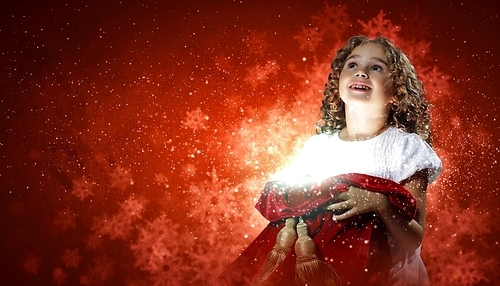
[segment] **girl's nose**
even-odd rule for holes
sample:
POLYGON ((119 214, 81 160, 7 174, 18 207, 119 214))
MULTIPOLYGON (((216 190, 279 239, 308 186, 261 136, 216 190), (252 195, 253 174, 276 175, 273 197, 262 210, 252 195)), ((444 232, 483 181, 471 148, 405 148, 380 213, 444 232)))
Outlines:
POLYGON ((356 72, 355 76, 357 77, 368 78, 368 75, 363 71, 360 70, 356 72))

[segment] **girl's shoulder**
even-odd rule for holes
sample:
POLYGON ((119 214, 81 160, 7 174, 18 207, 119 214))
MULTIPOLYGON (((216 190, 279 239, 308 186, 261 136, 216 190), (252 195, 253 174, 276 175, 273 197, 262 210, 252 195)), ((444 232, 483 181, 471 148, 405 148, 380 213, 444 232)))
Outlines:
POLYGON ((382 134, 367 140, 359 141, 344 141, 339 138, 339 130, 336 130, 331 133, 325 133, 315 134, 311 136, 306 140, 305 145, 309 147, 321 146, 324 144, 341 144, 341 146, 364 147, 372 145, 392 149, 396 147, 403 148, 410 146, 428 146, 428 144, 415 133, 410 133, 392 126, 385 130, 382 134))
POLYGON ((413 133, 409 133, 401 129, 394 127, 390 127, 385 133, 380 136, 383 140, 392 142, 392 143, 404 148, 410 146, 420 147, 424 146, 428 146, 430 147, 428 143, 424 140, 417 134, 413 133))
POLYGON ((442 168, 442 163, 435 151, 428 143, 415 133, 408 133, 400 129, 394 128, 393 132, 396 139, 394 141, 396 145, 394 154, 393 154, 401 166, 402 173, 407 173, 405 178, 408 177, 416 171, 426 169, 429 171, 429 182, 433 182, 441 172, 442 168))
POLYGON ((409 133, 399 128, 392 126, 388 128, 387 133, 388 133, 393 136, 396 137, 403 139, 404 138, 409 139, 420 138, 417 134, 413 133, 409 133))
POLYGON ((391 127, 390 129, 391 129, 390 135, 394 141, 395 142, 403 148, 407 149, 412 147, 418 149, 422 148, 427 149, 432 149, 428 143, 424 140, 417 134, 413 133, 409 133, 405 131, 395 127, 391 127))

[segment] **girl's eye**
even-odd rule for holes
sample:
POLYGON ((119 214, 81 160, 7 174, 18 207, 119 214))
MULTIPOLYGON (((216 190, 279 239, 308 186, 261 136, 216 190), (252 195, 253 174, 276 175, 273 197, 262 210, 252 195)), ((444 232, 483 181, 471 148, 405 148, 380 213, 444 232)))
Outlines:
POLYGON ((350 69, 357 67, 356 63, 352 62, 349 63, 345 66, 350 69))
POLYGON ((382 67, 378 65, 374 65, 373 67, 372 65, 372 70, 375 71, 379 72, 383 72, 383 68, 382 67))

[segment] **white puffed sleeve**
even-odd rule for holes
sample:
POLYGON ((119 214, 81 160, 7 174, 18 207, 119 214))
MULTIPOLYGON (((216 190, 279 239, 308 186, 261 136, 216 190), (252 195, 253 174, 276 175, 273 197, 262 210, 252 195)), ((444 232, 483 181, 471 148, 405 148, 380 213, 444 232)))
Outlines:
POLYGON ((442 165, 441 161, 435 152, 428 143, 423 140, 416 134, 408 134, 403 137, 400 143, 401 156, 399 156, 400 162, 398 162, 399 166, 399 173, 396 180, 400 182, 410 177, 417 172, 426 169, 428 170, 428 183, 432 183, 436 180, 442 169, 442 165))

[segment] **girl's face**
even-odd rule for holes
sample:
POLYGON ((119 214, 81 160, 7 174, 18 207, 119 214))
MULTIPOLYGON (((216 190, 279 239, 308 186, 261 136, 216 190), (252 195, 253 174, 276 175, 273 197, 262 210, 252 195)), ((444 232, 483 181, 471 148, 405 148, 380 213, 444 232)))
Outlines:
POLYGON ((373 43, 366 43, 355 48, 348 57, 340 74, 339 85, 340 98, 344 101, 347 109, 355 110, 359 107, 363 107, 362 112, 367 116, 387 116, 391 107, 391 103, 394 99, 393 95, 394 87, 389 69, 389 63, 383 48, 377 44, 373 43), (368 114, 366 108, 370 109, 368 114))

